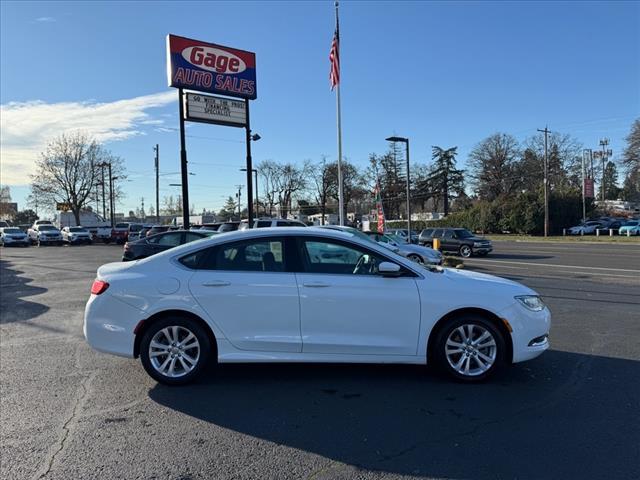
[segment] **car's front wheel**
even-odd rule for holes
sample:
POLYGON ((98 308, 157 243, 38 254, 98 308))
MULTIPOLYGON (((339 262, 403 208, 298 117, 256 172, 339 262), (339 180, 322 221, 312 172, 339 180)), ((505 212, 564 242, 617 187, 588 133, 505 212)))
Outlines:
POLYGON ((180 317, 170 317, 153 322, 143 335, 140 346, 140 353, 142 364, 149 375, 159 382, 170 385, 182 385, 192 382, 204 369, 209 359, 211 347, 208 335, 198 323, 190 318, 180 317))
POLYGON ((425 262, 421 256, 416 254, 411 254, 407 256, 408 259, 419 264, 424 265, 425 262))
POLYGON ((472 253, 472 248, 468 245, 462 245, 459 249, 459 253, 463 258, 467 258, 471 257, 472 253))
POLYGON ((475 382, 484 380, 505 364, 506 355, 506 343, 502 333, 492 322, 480 316, 472 315, 466 315, 456 319, 449 323, 439 332, 435 345, 435 359, 439 367, 446 373, 456 379, 467 382, 475 382))

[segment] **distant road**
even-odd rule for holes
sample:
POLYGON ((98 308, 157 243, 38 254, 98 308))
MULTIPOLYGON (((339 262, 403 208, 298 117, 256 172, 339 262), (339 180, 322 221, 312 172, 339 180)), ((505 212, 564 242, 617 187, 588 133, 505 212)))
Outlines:
POLYGON ((599 282, 640 286, 640 243, 609 244, 555 243, 500 241, 494 241, 494 252, 485 258, 474 257, 464 261, 468 268, 476 270, 487 270, 496 275, 543 279, 563 279, 572 281, 587 280, 599 282))

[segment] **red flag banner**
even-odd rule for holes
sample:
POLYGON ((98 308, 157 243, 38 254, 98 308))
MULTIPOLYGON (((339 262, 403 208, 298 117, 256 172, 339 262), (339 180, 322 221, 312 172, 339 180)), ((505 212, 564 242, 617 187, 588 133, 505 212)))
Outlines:
POLYGON ((383 234, 385 225, 385 219, 382 200, 379 185, 376 185, 375 192, 375 196, 377 215, 377 229, 378 233, 383 234))

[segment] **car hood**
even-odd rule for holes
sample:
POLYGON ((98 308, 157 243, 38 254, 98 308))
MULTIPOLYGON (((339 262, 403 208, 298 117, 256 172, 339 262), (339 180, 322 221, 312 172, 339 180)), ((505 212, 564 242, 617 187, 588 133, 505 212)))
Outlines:
POLYGON ((418 245, 408 244, 403 244, 398 246, 400 251, 406 254, 413 253, 427 256, 433 258, 440 258, 442 255, 438 252, 432 249, 424 247, 418 245))
POLYGON ((526 286, 514 281, 504 278, 482 273, 462 269, 444 268, 442 273, 449 280, 457 284, 462 292, 468 289, 477 293, 479 290, 490 289, 497 289, 503 292, 511 290, 510 295, 538 295, 535 291, 526 286))

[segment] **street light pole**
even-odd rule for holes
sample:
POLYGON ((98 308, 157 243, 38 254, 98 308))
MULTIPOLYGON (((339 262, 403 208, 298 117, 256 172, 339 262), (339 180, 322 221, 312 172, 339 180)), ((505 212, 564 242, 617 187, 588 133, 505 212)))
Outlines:
POLYGON ((405 143, 406 151, 406 177, 406 201, 407 223, 407 240, 410 245, 411 241, 411 217, 410 194, 410 167, 409 144, 409 140, 408 138, 393 136, 394 137, 389 137, 385 140, 392 142, 401 142, 405 143))
MULTIPOLYGON (((258 173, 257 169, 252 169, 252 171, 254 175, 255 193, 255 214, 256 218, 259 217, 259 210, 258 189, 258 179, 257 175, 258 173)), ((245 168, 241 168, 240 171, 246 172, 248 170, 245 168)), ((253 135, 256 136, 258 135, 253 135)))

